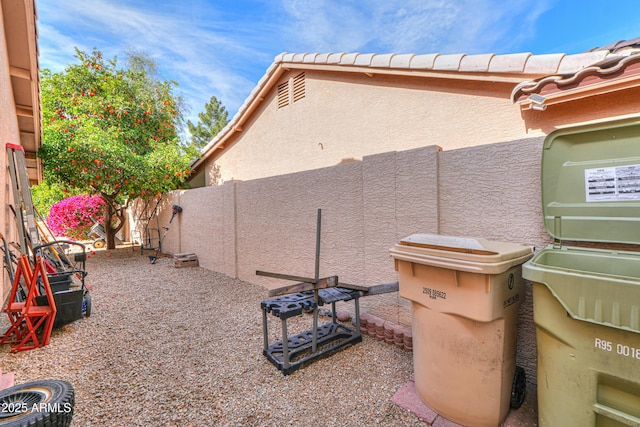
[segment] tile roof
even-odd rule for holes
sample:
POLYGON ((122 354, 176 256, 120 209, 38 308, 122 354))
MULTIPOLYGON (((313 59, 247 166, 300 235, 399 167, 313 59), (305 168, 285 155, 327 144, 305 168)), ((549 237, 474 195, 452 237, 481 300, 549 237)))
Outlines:
POLYGON ((386 73, 442 77, 447 78, 459 78, 484 80, 488 79, 509 81, 517 85, 512 94, 512 101, 516 102, 525 94, 534 93, 550 81, 562 84, 564 79, 581 79, 594 72, 603 75, 614 72, 608 61, 612 61, 625 68, 628 61, 640 63, 640 56, 625 60, 640 51, 640 38, 619 42, 579 54, 551 54, 535 55, 531 53, 499 54, 431 54, 321 53, 282 53, 276 56, 264 75, 229 123, 202 151, 202 157, 194 162, 193 166, 198 167, 206 157, 223 148, 225 139, 231 134, 242 129, 244 121, 265 97, 267 92, 287 69, 294 68, 305 69, 305 68, 382 74, 386 73))
POLYGON ((272 67, 281 64, 304 64, 327 65, 354 66, 376 69, 381 68, 392 68, 400 70, 451 71, 478 73, 476 72, 503 73, 544 74, 573 72, 592 64, 606 57, 609 51, 601 50, 569 55, 564 54, 542 55, 534 55, 530 53, 522 53, 498 55, 492 53, 471 55, 463 54, 389 54, 361 53, 332 53, 328 54, 308 53, 304 54, 282 53, 275 57, 272 67))
POLYGON ((585 67, 579 67, 569 61, 563 61, 557 68, 557 72, 532 80, 524 81, 517 85, 512 92, 511 98, 513 102, 525 102, 533 94, 544 95, 557 94, 563 91, 601 84, 612 84, 614 80, 640 75, 640 37, 630 40, 621 41, 599 48, 593 49, 583 55, 592 54, 593 61, 585 67))

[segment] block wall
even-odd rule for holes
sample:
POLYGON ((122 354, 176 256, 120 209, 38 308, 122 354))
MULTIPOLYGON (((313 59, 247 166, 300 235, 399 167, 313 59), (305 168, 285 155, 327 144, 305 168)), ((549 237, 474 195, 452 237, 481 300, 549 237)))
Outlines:
MULTIPOLYGON (((539 172, 543 137, 445 151, 434 145, 405 151, 383 153, 364 157, 362 161, 341 164, 331 167, 242 182, 227 182, 222 185, 177 192, 165 203, 160 222, 165 225, 170 219, 172 203, 180 205, 184 210, 173 222, 163 241, 163 251, 169 253, 193 252, 197 254, 200 266, 261 285, 269 289, 293 283, 256 275, 256 270, 312 277, 315 273, 315 258, 317 214, 321 208, 320 277, 338 275, 341 282, 367 286, 398 281, 389 249, 402 238, 415 233, 434 233, 518 242, 541 248, 550 241, 542 226, 539 172)), ((520 309, 517 363, 525 368, 530 381, 535 382, 536 350, 532 308, 531 285, 527 283, 527 295, 520 309)), ((396 293, 361 298, 361 311, 406 325, 411 325, 411 304, 396 293)))

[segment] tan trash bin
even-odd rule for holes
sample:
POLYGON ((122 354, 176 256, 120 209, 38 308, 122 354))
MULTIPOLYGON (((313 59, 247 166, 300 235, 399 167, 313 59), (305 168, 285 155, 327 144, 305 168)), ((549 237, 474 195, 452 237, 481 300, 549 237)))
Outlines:
MULTIPOLYGON (((399 276, 399 288, 401 296, 412 301, 412 319, 415 386, 419 397, 432 409, 451 421, 467 426, 499 426, 509 412, 516 368, 515 360, 518 308, 524 297, 524 289, 520 265, 532 257, 532 248, 521 244, 428 234, 415 234, 402 240, 390 250, 399 276)), ((520 379, 523 395, 525 378, 520 379)))

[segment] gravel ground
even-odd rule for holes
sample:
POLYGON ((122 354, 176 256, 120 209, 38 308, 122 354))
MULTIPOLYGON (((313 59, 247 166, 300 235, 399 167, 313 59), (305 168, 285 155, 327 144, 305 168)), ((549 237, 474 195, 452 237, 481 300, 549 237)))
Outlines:
MULTIPOLYGON (((410 379, 413 371, 411 354, 365 335, 362 342, 284 377, 262 354, 263 341, 260 302, 268 297, 264 288, 197 267, 174 268, 172 258, 159 258, 156 264, 150 264, 147 257, 128 249, 99 251, 88 260, 87 270, 93 305, 92 315, 54 331, 49 346, 12 355, 8 344, 0 347, 2 371, 15 373, 17 384, 40 379, 62 379, 72 383, 77 391, 73 426, 230 426, 301 425, 348 426, 379 425, 425 426, 418 418, 390 402, 392 395, 410 379)), ((311 317, 307 315, 288 322, 290 334, 311 328, 311 317)), ((269 315, 270 331, 279 331, 281 321, 269 315)), ((0 324, 3 332, 9 325, 3 314, 0 324)), ((274 334, 269 342, 281 339, 274 334)))

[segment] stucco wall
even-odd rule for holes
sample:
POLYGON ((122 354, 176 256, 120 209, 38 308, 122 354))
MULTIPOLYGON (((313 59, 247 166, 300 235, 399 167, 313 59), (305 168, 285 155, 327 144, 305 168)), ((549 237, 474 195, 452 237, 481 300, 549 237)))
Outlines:
MULTIPOLYGON (((436 144, 446 150, 518 139, 541 134, 539 130, 529 129, 523 124, 518 106, 513 105, 508 98, 514 84, 506 83, 376 75, 370 77, 360 73, 333 73, 306 70, 305 75, 305 98, 278 110, 275 88, 266 96, 259 109, 235 136, 215 163, 219 166, 222 179, 247 180, 336 165, 344 159, 361 159, 365 156, 399 150, 404 150, 436 144)), ((301 70, 292 70, 281 78, 281 83, 298 74, 301 70)), ((211 183, 211 161, 206 173, 211 183)))
MULTIPOLYGON (((551 241, 544 229, 540 197, 540 161, 543 138, 525 140, 444 152, 440 156, 440 196, 439 200, 440 214, 440 234, 452 235, 480 236, 492 240, 520 242, 541 249, 551 241)), ((527 283, 525 299, 520 308, 518 331, 518 365, 525 367, 528 379, 535 378, 536 366, 535 325, 533 320, 532 287, 527 283)))
MULTIPOLYGON (((238 182, 174 193, 161 216, 161 224, 169 221, 171 204, 178 203, 184 210, 172 224, 162 248, 169 253, 192 252, 197 254, 201 266, 271 288, 286 285, 290 282, 255 275, 256 269, 303 276, 314 276, 316 222, 317 208, 322 209, 321 276, 338 275, 341 281, 362 285, 374 285, 398 280, 393 261, 388 251, 399 239, 418 232, 471 236, 524 243, 541 249, 550 240, 542 227, 539 177, 540 157, 543 137, 444 151, 433 145, 410 150, 365 156, 363 161, 262 179, 238 182)), ((518 364, 525 367, 530 381, 535 382, 536 355, 531 290, 528 284, 526 298, 521 307, 519 331, 518 364)), ((411 307, 408 301, 393 293, 362 298, 361 310, 408 326, 411 321, 411 307)))
MULTIPOLYGON (((16 115, 16 111, 12 89, 7 48, 6 36, 4 26, 4 20, 2 16, 2 7, 0 7, 0 127, 0 141, 2 141, 2 154, 0 154, 0 183, 2 183, 2 188, 0 188, 0 197, 4 204, 3 209, 0 209, 0 223, 2 227, 1 231, 8 241, 15 241, 15 222, 10 213, 9 205, 13 203, 11 192, 9 190, 11 185, 7 171, 7 158, 4 144, 7 142, 20 143, 20 133, 16 115)), ((6 276, 3 272, 0 279, 0 289, 2 290, 3 302, 5 294, 9 292, 10 288, 10 284, 6 276)))

